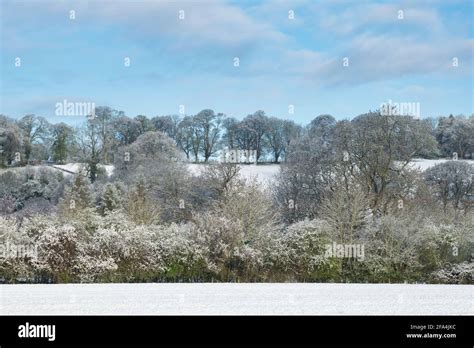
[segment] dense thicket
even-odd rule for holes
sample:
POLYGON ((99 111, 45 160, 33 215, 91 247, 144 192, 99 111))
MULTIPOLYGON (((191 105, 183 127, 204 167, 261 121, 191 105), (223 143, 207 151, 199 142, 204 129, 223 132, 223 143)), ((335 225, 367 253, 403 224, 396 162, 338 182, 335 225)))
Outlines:
POLYGON ((177 117, 130 118, 109 108, 100 108, 83 129, 72 129, 63 124, 55 126, 33 116, 17 121, 0 118, 1 163, 9 168, 0 171, 0 280, 14 282, 263 281, 378 282, 405 282, 473 283, 474 217, 472 213, 474 167, 470 160, 460 160, 473 151, 474 130, 468 125, 474 118, 451 117, 440 121, 436 128, 426 121, 403 116, 383 115, 377 112, 361 115, 350 121, 336 121, 331 115, 320 115, 303 129, 292 122, 269 118, 261 111, 238 121, 207 110, 181 120, 177 117), (186 159, 207 161, 222 146, 232 149, 254 150, 261 161, 267 154, 274 162, 283 159, 278 177, 268 186, 244 179, 239 175, 240 165, 233 163, 203 163, 199 174, 189 172, 186 159), (80 161, 85 169, 76 175, 68 175, 34 161, 49 158, 57 162, 80 161), (453 156, 451 152, 459 153, 459 159, 446 161, 422 172, 412 166, 413 157, 453 156), (358 255, 328 254, 328 246, 357 246, 358 255), (114 164, 113 173, 108 176, 103 169, 106 164, 114 164))

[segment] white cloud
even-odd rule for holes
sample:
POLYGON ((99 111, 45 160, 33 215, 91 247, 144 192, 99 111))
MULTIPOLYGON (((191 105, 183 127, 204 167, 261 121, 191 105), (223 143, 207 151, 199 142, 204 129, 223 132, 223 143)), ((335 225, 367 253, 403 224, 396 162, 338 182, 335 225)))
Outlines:
POLYGON ((181 48, 192 47, 210 44, 223 47, 235 47, 262 42, 280 42, 287 37, 273 28, 268 24, 253 19, 240 8, 220 1, 208 0, 204 2, 176 1, 136 1, 114 2, 113 6, 103 6, 103 2, 90 2, 87 9, 88 15, 99 20, 104 20, 114 23, 123 23, 124 31, 158 38, 167 37, 175 41, 175 44, 181 48), (179 19, 180 11, 184 11, 184 19, 179 19))
MULTIPOLYGON (((440 13, 422 2, 412 5, 408 2, 375 4, 371 3, 338 2, 286 1, 266 2, 258 6, 250 6, 213 0, 201 1, 116 1, 112 2, 93 0, 86 2, 76 0, 67 2, 43 2, 39 5, 28 2, 29 11, 22 13, 22 7, 17 8, 17 15, 24 17, 31 13, 31 7, 37 6, 38 16, 32 20, 36 24, 55 23, 58 16, 66 16, 70 9, 74 9, 81 29, 84 22, 94 29, 107 30, 111 28, 142 45, 156 41, 166 40, 166 53, 180 69, 186 64, 192 66, 193 72, 206 71, 225 73, 225 62, 231 63, 234 53, 249 55, 242 60, 241 76, 247 78, 250 74, 262 76, 290 75, 301 80, 330 85, 359 84, 372 81, 398 78, 404 76, 436 73, 472 75, 473 57, 473 40, 450 32, 443 25, 440 13), (324 49, 317 50, 317 40, 313 41, 298 32, 292 37, 279 31, 275 26, 275 16, 284 20, 288 8, 297 8, 297 16, 307 30, 318 28, 318 35, 324 39, 335 33, 338 39, 326 45, 324 49), (459 58, 459 67, 455 69, 450 65, 453 57, 459 58), (404 10, 404 21, 397 20, 398 10, 404 10), (342 67, 343 57, 349 57, 349 68, 342 67), (184 10, 185 20, 178 19, 179 10, 184 10)), ((20 35, 11 36, 21 45, 20 35)))
MULTIPOLYGON (((106 26, 119 27, 120 32, 139 42, 143 38, 160 40, 167 39, 173 42, 175 48, 193 48, 203 45, 211 45, 224 48, 234 48, 262 43, 279 43, 287 39, 286 35, 273 28, 271 24, 254 19, 238 6, 215 0, 198 1, 194 2, 188 1, 140 0, 136 1, 126 0, 109 1, 93 0, 85 1, 75 0, 64 2, 46 0, 41 2, 30 2, 22 3, 6 2, 3 8, 5 14, 2 19, 8 21, 13 27, 13 33, 24 26, 43 28, 58 26, 59 22, 67 19, 71 10, 75 11, 75 23, 93 26, 102 26, 105 30, 106 26), (180 10, 184 11, 185 19, 179 20, 180 10), (23 23, 16 29, 17 23, 23 23)), ((72 30, 72 26, 61 26, 62 30, 72 30)))
POLYGON ((441 21, 439 16, 435 9, 427 7, 424 8, 408 3, 401 2, 398 4, 357 3, 352 6, 341 6, 341 2, 334 5, 330 3, 319 4, 311 7, 311 14, 318 19, 314 22, 323 29, 331 33, 339 34, 343 35, 352 34, 363 31, 377 31, 382 25, 386 31, 403 29, 403 26, 415 26, 426 31, 436 31, 441 30, 441 21), (401 14, 402 19, 398 18, 401 14))
POLYGON ((282 56, 281 70, 291 74, 298 75, 302 79, 324 85, 348 85, 359 84, 374 81, 396 79, 405 76, 416 76, 430 74, 436 74, 446 76, 466 76, 472 74, 474 39, 453 39, 449 41, 421 42, 414 38, 396 36, 364 34, 357 36, 337 54, 323 53, 305 49, 285 52, 282 56), (458 57, 459 67, 452 67, 452 57, 458 57), (343 67, 343 57, 349 57, 349 67, 343 67))

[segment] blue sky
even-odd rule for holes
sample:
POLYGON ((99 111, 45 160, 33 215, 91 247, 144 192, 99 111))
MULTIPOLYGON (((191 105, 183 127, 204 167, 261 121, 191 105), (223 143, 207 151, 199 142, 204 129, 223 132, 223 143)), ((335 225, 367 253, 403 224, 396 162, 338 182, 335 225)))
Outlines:
POLYGON ((53 121, 77 122, 64 117, 54 116, 55 104, 64 100, 108 105, 133 117, 140 114, 149 116, 177 114, 180 105, 184 105, 187 114, 194 114, 207 107, 238 119, 262 108, 268 115, 292 119, 304 125, 319 114, 331 114, 339 119, 350 118, 378 107, 386 101, 420 103, 421 117, 455 114, 473 114, 473 66, 474 34, 473 1, 305 1, 217 1, 212 0, 190 1, 75 0, 65 1, 2 0, 1 5, 1 98, 0 113, 16 118, 31 113, 47 117, 53 121), (16 57, 21 58, 21 67, 14 66, 16 57), (234 57, 239 57, 240 67, 234 67, 234 57), (288 105, 294 105, 294 114, 288 114, 288 105), (126 57, 130 58, 130 66, 126 67, 124 63, 126 57), (458 67, 452 66, 453 58, 457 58, 458 67), (75 19, 70 19, 70 11, 75 11, 75 19), (294 19, 289 19, 289 11, 294 11, 294 19), (179 18, 180 10, 184 10, 184 19, 179 18), (343 66, 345 56, 350 65, 343 66))

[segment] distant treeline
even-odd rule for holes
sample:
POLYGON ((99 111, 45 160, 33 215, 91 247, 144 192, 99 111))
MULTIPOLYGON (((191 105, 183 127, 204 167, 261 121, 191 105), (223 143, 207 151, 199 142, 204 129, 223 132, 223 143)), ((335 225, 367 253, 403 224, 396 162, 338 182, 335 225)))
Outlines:
MULTIPOLYGON (((341 127, 352 123, 363 114, 351 121, 337 121, 332 115, 319 115, 306 126, 302 126, 291 120, 268 116, 262 111, 258 111, 239 120, 208 109, 202 111, 195 115, 184 116, 170 115, 150 118, 140 115, 133 118, 126 116, 124 112, 115 110, 109 107, 96 107, 95 117, 86 119, 84 125, 75 128, 65 123, 51 124, 43 116, 27 115, 17 121, 0 114, 0 166, 23 165, 27 163, 33 164, 49 159, 57 163, 74 162, 85 162, 94 165, 98 163, 108 164, 114 162, 114 157, 119 147, 132 144, 139 136, 149 131, 161 131, 175 141, 188 160, 208 162, 220 149, 255 151, 258 162, 269 161, 277 163, 284 159, 290 145, 307 134, 320 133, 328 140, 341 127)), ((451 116, 434 119, 415 120, 423 125, 437 144, 434 148, 420 150, 416 155, 430 158, 443 157, 452 157, 456 152, 459 158, 472 158, 474 151, 474 116, 451 116)))

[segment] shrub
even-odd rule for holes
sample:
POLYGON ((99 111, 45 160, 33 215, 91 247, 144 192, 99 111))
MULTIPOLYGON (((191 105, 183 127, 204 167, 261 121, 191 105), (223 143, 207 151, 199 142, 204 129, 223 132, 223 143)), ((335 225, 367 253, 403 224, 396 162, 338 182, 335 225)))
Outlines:
POLYGON ((39 272, 43 271, 52 278, 54 282, 62 283, 73 282, 77 280, 78 266, 79 268, 79 245, 82 241, 80 235, 72 225, 57 225, 47 227, 38 239, 38 247, 39 251, 35 262, 39 272))
POLYGON ((291 225, 283 233, 279 242, 280 247, 278 261, 279 268, 291 279, 298 281, 334 281, 339 279, 339 266, 340 260, 326 257, 326 246, 332 243, 330 226, 323 220, 305 220, 291 225))
POLYGON ((430 281, 435 283, 452 284, 473 284, 474 280, 474 262, 464 262, 459 264, 446 264, 443 268, 432 273, 430 281))
POLYGON ((358 265, 357 274, 354 274, 353 279, 360 279, 360 281, 377 282, 397 282, 410 281, 417 279, 419 270, 418 254, 412 238, 416 235, 419 228, 418 222, 402 220, 390 215, 387 215, 375 220, 364 229, 360 240, 365 246, 365 260, 358 265))
POLYGON ((8 170, 0 174, 0 213, 9 214, 29 206, 29 214, 42 211, 40 210, 46 206, 39 206, 35 212, 35 203, 31 204, 31 200, 38 202, 43 201, 47 201, 54 205, 57 203, 59 197, 62 193, 64 186, 64 179, 61 173, 49 168, 42 168, 38 170, 27 168, 20 168, 13 170, 8 170))

